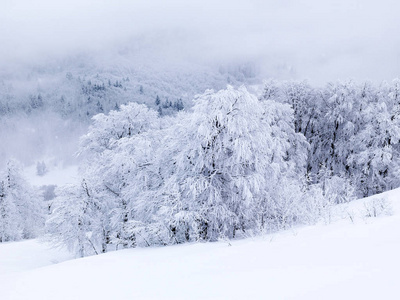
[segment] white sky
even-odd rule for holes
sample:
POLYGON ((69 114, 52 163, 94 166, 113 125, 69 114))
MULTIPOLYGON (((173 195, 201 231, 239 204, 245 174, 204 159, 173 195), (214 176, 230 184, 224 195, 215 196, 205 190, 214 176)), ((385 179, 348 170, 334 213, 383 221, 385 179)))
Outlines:
POLYGON ((319 1, 315 0, 281 1, 263 0, 213 0, 192 1, 176 0, 132 0, 96 0, 0 0, 0 66, 30 61, 40 61, 50 56, 60 57, 82 51, 107 51, 115 46, 120 47, 129 40, 145 37, 147 47, 155 47, 172 57, 178 52, 180 56, 202 62, 250 61, 256 60, 268 76, 274 76, 277 68, 288 68, 297 79, 307 78, 315 82, 352 78, 356 79, 389 80, 400 75, 400 17, 400 2, 393 0, 374 1, 370 0, 333 0, 319 1))

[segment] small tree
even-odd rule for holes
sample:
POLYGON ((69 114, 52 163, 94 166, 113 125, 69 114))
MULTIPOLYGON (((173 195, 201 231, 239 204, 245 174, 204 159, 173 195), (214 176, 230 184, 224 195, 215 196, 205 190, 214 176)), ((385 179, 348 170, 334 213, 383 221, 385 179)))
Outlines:
POLYGON ((106 251, 106 231, 103 227, 101 212, 102 213, 101 205, 93 195, 92 191, 84 179, 80 185, 68 185, 57 190, 57 197, 52 206, 53 211, 46 225, 49 240, 56 245, 66 245, 70 251, 74 252, 80 257, 96 254, 106 251))
POLYGON ((21 167, 18 162, 11 160, 7 164, 6 169, 0 177, 0 215, 1 241, 7 241, 32 238, 38 235, 44 224, 44 206, 37 191, 31 187, 21 175, 21 167))

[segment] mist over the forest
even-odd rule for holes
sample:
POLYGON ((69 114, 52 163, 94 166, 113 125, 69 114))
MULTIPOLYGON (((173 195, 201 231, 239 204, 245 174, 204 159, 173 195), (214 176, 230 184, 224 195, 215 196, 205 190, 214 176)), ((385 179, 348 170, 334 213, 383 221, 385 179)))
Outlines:
POLYGON ((397 33, 400 23, 397 15, 399 3, 392 0, 377 1, 345 1, 271 1, 185 1, 179 0, 167 1, 99 1, 89 0, 57 1, 41 0, 32 2, 27 0, 11 1, 5 0, 0 13, 1 63, 3 69, 13 70, 15 65, 45 63, 48 58, 59 59, 82 52, 101 55, 120 51, 127 44, 130 51, 141 53, 150 61, 156 58, 165 61, 189 60, 201 63, 213 63, 243 61, 256 61, 265 76, 301 79, 306 78, 313 82, 323 83, 332 80, 353 78, 363 80, 390 80, 398 75, 400 38, 397 33))
POLYGON ((186 1, 180 0, 164 1, 92 0, 52 1, 4 0, 0 12, 0 103, 6 108, 15 105, 13 116, 0 116, 4 125, 0 131, 2 139, 0 166, 11 155, 31 164, 38 157, 64 153, 62 157, 70 157, 80 135, 95 113, 108 111, 121 103, 135 101, 152 105, 157 96, 171 105, 180 99, 188 108, 194 95, 209 88, 220 89, 229 84, 238 85, 242 84, 255 85, 267 78, 282 80, 306 80, 315 85, 322 85, 330 81, 353 79, 357 81, 370 80, 374 82, 389 81, 398 76, 400 65, 400 38, 397 33, 400 23, 397 15, 399 4, 392 0, 377 1, 368 0, 332 1, 263 1, 259 0, 237 1, 186 1), (88 117, 84 125, 65 117, 58 117, 47 108, 63 98, 79 118, 88 117), (81 89, 93 83, 99 86, 108 82, 118 87, 101 95, 82 95, 81 89), (29 103, 36 97, 43 98, 45 115, 30 114, 29 103), (108 99, 109 107, 93 107, 101 96, 108 99), (66 147, 59 145, 60 135, 66 142, 66 147), (95 98, 94 103, 81 103, 95 98), (123 86, 118 85, 125 79, 123 86), (64 79, 70 73, 69 80, 64 79))

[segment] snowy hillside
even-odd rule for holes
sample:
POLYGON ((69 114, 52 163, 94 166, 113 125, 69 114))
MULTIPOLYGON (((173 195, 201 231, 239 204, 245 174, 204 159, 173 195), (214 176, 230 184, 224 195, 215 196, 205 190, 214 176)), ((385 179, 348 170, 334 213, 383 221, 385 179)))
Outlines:
POLYGON ((0 287, 2 300, 33 299, 189 299, 398 299, 400 287, 397 283, 397 275, 400 268, 400 236, 397 231, 400 226, 400 189, 337 207, 320 223, 314 226, 303 227, 261 237, 230 242, 200 243, 154 248, 124 250, 86 258, 61 262, 71 257, 63 252, 57 252, 34 240, 0 244, 0 287), (371 217, 376 213, 379 217, 371 217))
POLYGON ((400 199, 400 34, 399 1, 326 0, 270 1, 252 0, 168 0, 114 0, 4 0, 0 13, 0 300, 145 299, 400 299, 400 288, 396 277, 400 266, 400 199))

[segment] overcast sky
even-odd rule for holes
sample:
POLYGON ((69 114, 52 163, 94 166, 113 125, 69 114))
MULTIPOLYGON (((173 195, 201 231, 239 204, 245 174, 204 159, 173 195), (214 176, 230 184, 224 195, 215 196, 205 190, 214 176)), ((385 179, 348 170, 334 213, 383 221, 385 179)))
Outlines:
POLYGON ((121 0, 112 1, 98 0, 1 0, 0 19, 0 66, 30 61, 42 61, 48 57, 61 57, 82 51, 99 53, 124 45, 127 41, 147 37, 147 48, 160 42, 160 48, 173 57, 176 53, 185 58, 199 62, 240 61, 257 61, 267 75, 273 77, 278 68, 289 69, 289 75, 299 79, 306 78, 315 82, 352 78, 360 80, 389 80, 399 76, 400 64, 400 3, 394 0, 348 0, 328 1, 286 0, 276 1, 264 0, 226 1, 196 0, 192 1, 176 0, 163 1, 121 0))

